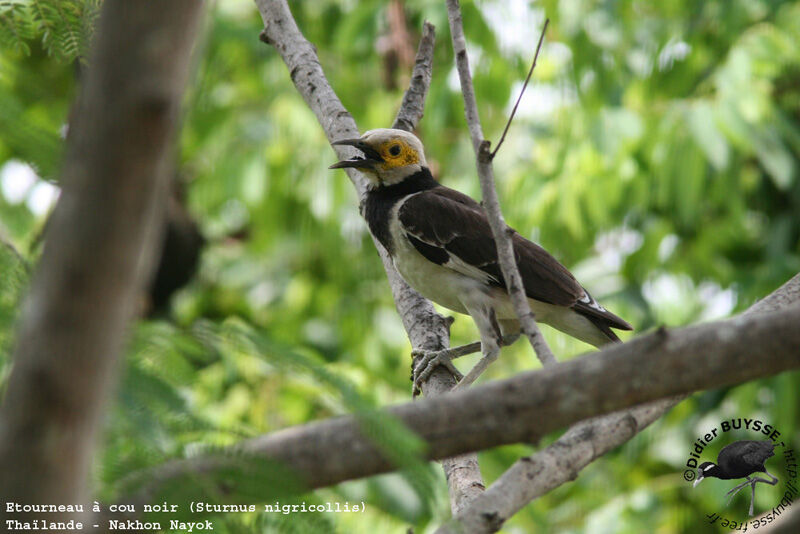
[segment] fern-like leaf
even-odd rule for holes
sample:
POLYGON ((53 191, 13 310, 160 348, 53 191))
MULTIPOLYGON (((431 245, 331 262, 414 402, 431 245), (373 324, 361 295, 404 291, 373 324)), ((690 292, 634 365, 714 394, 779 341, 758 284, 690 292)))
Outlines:
POLYGON ((35 36, 35 29, 32 21, 32 17, 28 3, 23 0, 0 0, 0 47, 8 48, 18 53, 26 54, 30 54, 30 48, 27 42, 35 36))

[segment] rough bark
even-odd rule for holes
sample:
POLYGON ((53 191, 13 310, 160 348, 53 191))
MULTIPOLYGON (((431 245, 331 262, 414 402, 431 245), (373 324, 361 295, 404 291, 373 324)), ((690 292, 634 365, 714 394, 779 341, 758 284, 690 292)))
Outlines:
MULTIPOLYGON (((645 403, 705 389, 728 386, 794 369, 800 368, 800 305, 795 304, 781 311, 748 314, 725 321, 668 331, 663 329, 623 344, 610 346, 592 355, 439 397, 429 398, 388 409, 387 413, 397 418, 427 442, 427 458, 443 458, 509 443, 533 443, 547 433, 578 421, 645 403)), ((276 461, 294 470, 306 487, 314 488, 393 470, 393 466, 361 432, 355 417, 341 417, 291 428, 244 442, 236 451, 276 461)), ((236 459, 214 457, 173 462, 151 476, 155 487, 191 473, 206 473, 236 459)))
MULTIPOLYGON (((61 177, 62 195, 46 233, 46 245, 22 313, 7 392, 0 414, 0 502, 67 504, 88 501, 88 475, 104 410, 113 385, 124 334, 151 267, 161 205, 168 179, 172 140, 177 124, 179 105, 189 70, 190 54, 203 4, 193 0, 173 0, 155 9, 145 0, 107 0, 103 6, 87 76, 79 97, 77 118, 71 125, 61 177)), ((47 519, 62 521, 70 514, 52 513, 47 519)), ((20 520, 34 519, 35 514, 21 513, 13 516, 20 520)))
MULTIPOLYGON (((327 80, 312 44, 307 41, 298 28, 285 1, 281 0, 255 0, 265 25, 261 38, 276 48, 286 64, 296 88, 315 114, 329 141, 357 137, 359 132, 351 115, 343 106, 327 80)), ((397 272, 388 254, 373 236, 373 240, 383 263, 397 308, 414 350, 435 351, 449 348, 449 321, 437 313, 430 302, 407 285, 397 272)), ((431 78, 434 38, 434 27, 426 22, 416 58, 410 84, 397 115, 393 127, 412 131, 422 117, 425 99, 431 78)), ((455 514, 464 502, 483 486, 476 458, 472 454, 456 458, 443 460, 443 467, 449 482, 452 510, 455 514)), ((455 378, 445 367, 438 367, 421 386, 426 397, 440 395, 452 389, 456 382, 455 378)), ((359 172, 349 169, 346 172, 361 198, 365 194, 367 181, 359 172)), ((337 155, 342 158, 347 157, 349 148, 336 147, 337 155)))
POLYGON ((775 518, 775 514, 772 509, 761 516, 751 519, 749 523, 754 524, 765 516, 772 515, 772 521, 768 522, 766 526, 759 527, 759 532, 770 534, 795 534, 800 532, 800 507, 796 506, 797 501, 792 502, 795 506, 785 509, 775 518))
POLYGON ((414 63, 410 84, 406 91, 396 118, 391 127, 408 131, 413 131, 423 117, 425 101, 432 77, 432 68, 435 38, 435 27, 427 21, 423 25, 423 31, 414 63))

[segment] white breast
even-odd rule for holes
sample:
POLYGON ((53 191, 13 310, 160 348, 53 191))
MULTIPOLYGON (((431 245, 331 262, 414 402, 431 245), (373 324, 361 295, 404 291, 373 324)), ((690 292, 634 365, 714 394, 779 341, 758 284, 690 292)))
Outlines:
POLYGON ((479 281, 451 269, 432 262, 423 257, 408 239, 404 230, 398 220, 397 212, 402 205, 412 194, 398 202, 392 210, 389 227, 394 247, 393 261, 396 268, 407 283, 425 297, 443 306, 460 313, 468 313, 458 297, 466 292, 485 291, 488 287, 479 281))

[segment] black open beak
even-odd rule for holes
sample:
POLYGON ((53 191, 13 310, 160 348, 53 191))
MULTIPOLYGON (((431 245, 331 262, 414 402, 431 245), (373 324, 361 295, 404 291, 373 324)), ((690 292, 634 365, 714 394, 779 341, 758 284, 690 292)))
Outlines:
POLYGON ((375 165, 384 161, 379 153, 361 139, 347 139, 338 141, 332 143, 332 145, 347 145, 355 147, 362 152, 365 156, 356 156, 350 159, 337 162, 329 167, 329 169, 351 168, 374 169, 375 165))

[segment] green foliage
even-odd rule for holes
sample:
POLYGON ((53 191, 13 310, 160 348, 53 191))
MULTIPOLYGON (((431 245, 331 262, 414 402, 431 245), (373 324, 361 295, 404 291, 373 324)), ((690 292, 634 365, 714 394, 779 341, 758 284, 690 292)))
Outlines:
POLYGON ((16 97, 13 93, 0 85, 0 131, 3 135, 3 141, 9 151, 16 153, 20 158, 30 163, 42 177, 55 178, 61 155, 61 142, 53 129, 43 124, 41 119, 35 116, 35 112, 30 112, 16 97))
POLYGON ((28 281, 30 266, 27 259, 19 252, 11 241, 0 231, 0 281, 0 397, 2 397, 10 368, 9 355, 12 344, 12 332, 16 322, 18 305, 22 300, 22 295, 28 281))
POLYGON ((39 38, 44 49, 59 60, 67 62, 72 61, 85 54, 93 25, 99 10, 100 0, 1 0, 0 6, 0 45, 18 53, 31 54, 30 42, 39 38))
MULTIPOLYGON (((376 408, 409 400, 410 349, 350 183, 341 173, 326 170, 335 157, 276 52, 256 39, 262 23, 252 4, 223 0, 213 4, 195 79, 187 95, 178 164, 187 181, 187 205, 208 240, 196 279, 174 297, 168 318, 139 322, 127 347, 124 372, 95 471, 98 499, 108 502, 147 486, 149 470, 169 460, 212 454, 231 465, 223 477, 179 480, 161 489, 159 499, 183 501, 198 495, 221 502, 366 502, 365 514, 212 514, 216 530, 227 532, 402 532, 411 524, 421 531, 450 516, 441 468, 421 461, 422 444, 396 421, 376 417, 376 408), (402 470, 305 494, 296 477, 273 465, 222 452, 234 443, 286 427, 343 414, 356 414, 364 431, 402 470)), ((634 1, 548 0, 533 4, 484 0, 461 3, 484 132, 496 143, 529 64, 545 14, 552 19, 540 61, 521 109, 495 162, 502 204, 509 223, 553 252, 600 301, 642 330, 711 320, 742 310, 800 270, 800 38, 800 1, 634 1)), ((770 420, 798 444, 798 374, 791 373, 734 388, 699 394, 681 404, 649 430, 585 469, 577 480, 532 503, 508 523, 509 532, 702 532, 704 514, 719 508, 716 492, 691 491, 679 476, 690 444, 708 426, 725 418, 750 415, 770 420)), ((56 179, 75 80, 71 60, 82 57, 98 2, 0 1, 0 179, 7 161, 25 161, 44 179, 56 179)), ((386 2, 291 2, 299 26, 317 48, 328 78, 362 130, 390 125, 409 75, 405 66, 392 70, 379 50, 390 30, 386 2)), ((424 18, 438 25, 433 78, 420 131, 433 171, 444 183, 477 197, 479 192, 450 46, 444 2, 409 0, 404 3, 413 46, 424 18)), ((0 236, 18 251, 0 245, 0 384, 6 382, 13 327, 46 216, 0 194, 0 236)), ((506 349, 486 375, 498 379, 533 366, 529 349, 521 343, 506 349)), ((480 454, 483 473, 489 483, 530 447, 516 444, 480 454)), ((569 358, 590 348, 549 329, 544 332, 559 358, 569 358)), ((474 341, 477 333, 468 318, 459 317, 453 326, 453 344, 474 341)), ((767 506, 776 493, 760 486, 756 506, 767 506)))
POLYGON ((27 41, 33 38, 35 34, 31 16, 28 11, 29 5, 23 0, 3 0, 0 4, 0 37, 0 45, 21 53, 29 53, 30 51, 27 41))

